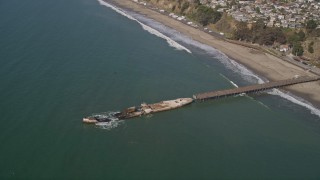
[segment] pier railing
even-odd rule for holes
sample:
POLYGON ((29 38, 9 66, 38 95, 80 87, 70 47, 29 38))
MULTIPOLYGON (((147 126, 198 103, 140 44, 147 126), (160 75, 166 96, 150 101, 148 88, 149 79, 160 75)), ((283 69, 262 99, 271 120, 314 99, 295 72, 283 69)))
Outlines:
POLYGON ((309 82, 316 81, 320 80, 320 76, 308 77, 310 76, 303 76, 298 78, 269 82, 262 84, 253 85, 242 87, 230 89, 214 91, 197 94, 193 95, 194 100, 203 100, 220 98, 225 97, 232 96, 244 93, 251 93, 268 90, 270 89, 283 87, 286 86, 297 84, 309 82))

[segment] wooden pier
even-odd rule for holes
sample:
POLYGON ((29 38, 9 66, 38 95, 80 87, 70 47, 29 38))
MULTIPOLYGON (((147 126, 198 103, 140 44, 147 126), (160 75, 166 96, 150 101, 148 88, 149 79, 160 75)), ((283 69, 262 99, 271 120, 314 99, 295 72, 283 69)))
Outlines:
POLYGON ((276 88, 292 85, 297 84, 309 82, 316 81, 320 80, 320 76, 308 77, 310 76, 303 76, 301 77, 295 78, 293 79, 283 80, 261 84, 253 85, 242 87, 224 90, 215 91, 202 93, 194 95, 193 94, 193 98, 196 100, 203 100, 220 98, 225 97, 232 96, 244 93, 252 93, 271 89, 276 88))

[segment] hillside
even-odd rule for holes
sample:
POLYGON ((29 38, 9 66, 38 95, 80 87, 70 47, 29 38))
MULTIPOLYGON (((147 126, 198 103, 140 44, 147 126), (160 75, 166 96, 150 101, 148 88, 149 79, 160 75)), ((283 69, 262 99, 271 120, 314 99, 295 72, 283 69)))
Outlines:
POLYGON ((211 25, 212 28, 217 31, 222 32, 224 33, 227 38, 231 38, 234 30, 236 27, 236 23, 234 19, 230 16, 227 15, 227 13, 223 13, 223 14, 220 20, 215 24, 211 25))
POLYGON ((148 2, 158 7, 177 14, 184 15, 192 14, 194 12, 197 5, 197 4, 192 3, 187 0, 177 0, 179 1, 173 0, 146 0, 146 2, 148 2))
POLYGON ((312 63, 319 66, 320 64, 320 38, 318 37, 313 37, 311 38, 307 38, 307 40, 303 42, 302 47, 303 45, 304 51, 304 56, 310 59, 311 59, 312 63), (309 52, 310 50, 311 50, 311 52, 309 52), (313 52, 312 50, 311 49, 313 49, 313 52))

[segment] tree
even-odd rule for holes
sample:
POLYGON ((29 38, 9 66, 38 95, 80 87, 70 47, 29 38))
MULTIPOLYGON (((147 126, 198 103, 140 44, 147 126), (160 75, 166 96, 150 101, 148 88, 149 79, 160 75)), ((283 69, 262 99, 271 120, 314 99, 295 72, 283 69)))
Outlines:
POLYGON ((213 10, 212 8, 202 5, 201 5, 197 8, 196 13, 193 14, 193 18, 198 22, 204 26, 208 25, 210 23, 214 24, 215 23, 221 19, 222 14, 218 12, 213 10))
POLYGON ((217 10, 223 7, 219 4, 215 6, 214 10, 217 10))
POLYGON ((236 29, 234 31, 233 36, 234 34, 234 39, 239 40, 250 40, 251 38, 251 32, 248 27, 247 24, 248 23, 242 22, 238 22, 236 25, 236 29))
POLYGON ((302 47, 300 42, 297 43, 293 45, 292 54, 296 55, 297 56, 302 56, 304 51, 303 47, 302 47))
POLYGON ((308 48, 308 52, 310 53, 314 53, 314 49, 313 48, 314 42, 313 41, 309 43, 308 48))
POLYGON ((297 43, 305 40, 305 36, 306 36, 304 32, 301 30, 297 33, 296 32, 288 37, 288 42, 293 45, 297 43))
POLYGON ((267 28, 265 29, 258 30, 258 32, 261 32, 257 35, 256 36, 257 42, 261 45, 273 45, 275 41, 281 44, 285 44, 287 41, 286 37, 281 28, 267 28))
POLYGON ((314 36, 316 37, 320 37, 320 29, 316 29, 315 31, 314 29, 314 36))
POLYGON ((255 8, 256 13, 260 14, 261 12, 260 13, 260 8, 258 7, 255 8))
POLYGON ((188 3, 190 2, 185 2, 184 4, 183 2, 181 9, 181 13, 182 13, 187 9, 188 9, 190 4, 188 3))
POLYGON ((276 7, 273 5, 271 6, 272 10, 272 13, 276 13, 277 11, 276 7))
POLYGON ((261 45, 265 45, 269 46, 273 44, 275 40, 274 36, 273 35, 270 31, 266 31, 262 33, 260 39, 259 37, 258 43, 261 45))
POLYGON ((280 8, 280 12, 283 14, 286 12, 284 8, 280 8))
POLYGON ((317 25, 316 20, 315 22, 312 18, 312 20, 307 21, 306 29, 310 31, 314 31, 312 30, 316 29, 317 25))
POLYGON ((285 35, 281 29, 282 28, 274 28, 273 33, 275 37, 275 41, 281 44, 285 44, 287 41, 287 39, 285 35))
POLYGON ((194 0, 194 4, 197 6, 200 6, 201 5, 200 0, 194 0))
POLYGON ((306 36, 304 32, 301 30, 300 30, 297 35, 298 35, 299 39, 299 41, 304 41, 306 36))
POLYGON ((231 7, 234 5, 236 5, 236 1, 234 0, 232 0, 230 4, 228 5, 231 7))
POLYGON ((292 45, 298 43, 299 41, 299 37, 295 32, 294 34, 289 36, 288 38, 288 42, 292 45))
POLYGON ((171 11, 175 11, 176 7, 176 5, 174 5, 171 10, 171 11))
POLYGON ((251 41, 254 43, 258 41, 259 41, 260 38, 262 33, 263 33, 266 27, 266 26, 263 19, 259 19, 255 22, 257 23, 252 24, 252 37, 251 41))
POLYGON ((258 19, 252 26, 252 30, 255 31, 261 31, 266 28, 266 26, 263 19, 258 19))

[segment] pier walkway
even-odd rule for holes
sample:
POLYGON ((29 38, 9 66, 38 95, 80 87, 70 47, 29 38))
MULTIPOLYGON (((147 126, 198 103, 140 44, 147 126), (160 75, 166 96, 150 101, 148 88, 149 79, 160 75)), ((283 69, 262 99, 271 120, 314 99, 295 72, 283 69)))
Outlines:
POLYGON ((296 78, 293 79, 283 80, 261 84, 253 85, 242 87, 224 90, 215 91, 202 93, 193 95, 194 100, 203 100, 220 98, 225 97, 232 96, 244 93, 252 93, 271 89, 276 88, 292 85, 297 84, 309 82, 316 81, 320 80, 320 76, 308 77, 310 76, 304 76, 296 78))

